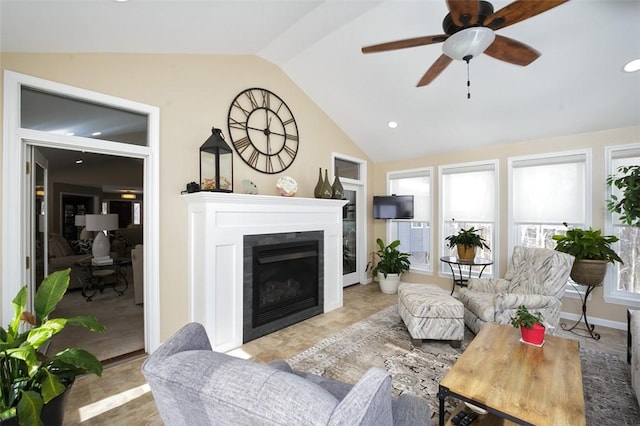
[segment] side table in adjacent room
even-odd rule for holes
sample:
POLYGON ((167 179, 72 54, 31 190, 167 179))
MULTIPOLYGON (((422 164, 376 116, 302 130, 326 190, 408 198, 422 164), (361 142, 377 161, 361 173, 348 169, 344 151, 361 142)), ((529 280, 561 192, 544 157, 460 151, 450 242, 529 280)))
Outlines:
POLYGON ((456 285, 463 287, 466 287, 468 281, 471 276, 473 266, 481 267, 478 277, 481 277, 486 267, 493 264, 493 260, 482 258, 476 258, 470 261, 460 259, 455 256, 444 256, 439 259, 448 264, 452 273, 453 283, 451 293, 452 295, 456 285))

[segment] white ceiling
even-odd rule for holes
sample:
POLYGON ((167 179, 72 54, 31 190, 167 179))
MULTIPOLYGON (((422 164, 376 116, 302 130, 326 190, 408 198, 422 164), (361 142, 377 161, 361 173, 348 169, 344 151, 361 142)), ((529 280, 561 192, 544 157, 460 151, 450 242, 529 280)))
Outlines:
MULTIPOLYGON (((115 52, 144 53, 255 54, 276 64, 336 122, 343 130, 375 162, 414 157, 447 150, 581 133, 640 124, 640 72, 622 73, 622 67, 629 60, 640 57, 640 0, 574 0, 539 15, 496 32, 518 40, 540 51, 543 55, 527 67, 514 66, 483 55, 470 61, 471 99, 467 100, 467 64, 455 60, 432 84, 418 89, 414 86, 441 53, 441 44, 367 55, 360 53, 363 46, 413 37, 443 33, 441 22, 447 11, 445 0, 410 1, 390 0, 205 1, 131 0, 123 4, 110 0, 43 1, 21 0, 0 0, 0 46, 3 52, 115 52), (398 128, 391 130, 385 123, 397 120, 398 128)), ((494 0, 496 11, 511 1, 494 0)))

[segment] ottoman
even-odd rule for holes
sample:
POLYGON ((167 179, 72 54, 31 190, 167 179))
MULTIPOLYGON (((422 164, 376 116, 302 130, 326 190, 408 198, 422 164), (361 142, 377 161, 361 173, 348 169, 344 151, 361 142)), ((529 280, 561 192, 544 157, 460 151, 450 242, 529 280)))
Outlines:
MULTIPOLYGON (((449 292, 431 284, 417 284, 400 282, 398 289, 398 307, 399 313, 413 340, 425 339, 442 340, 449 340, 452 347, 459 347, 464 337, 464 308, 463 303, 451 296, 449 292)), ((414 344, 418 344, 417 340, 414 344)))

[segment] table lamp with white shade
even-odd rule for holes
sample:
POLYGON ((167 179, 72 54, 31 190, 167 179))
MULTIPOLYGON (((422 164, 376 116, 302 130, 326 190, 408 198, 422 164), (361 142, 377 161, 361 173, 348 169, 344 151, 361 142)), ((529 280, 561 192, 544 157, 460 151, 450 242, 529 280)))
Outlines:
POLYGON ((85 217, 86 229, 89 231, 98 231, 94 239, 92 247, 92 252, 93 256, 96 261, 107 261, 111 260, 110 255, 110 241, 106 231, 118 229, 118 214, 87 214, 85 217))
POLYGON ((80 215, 75 215, 74 225, 79 228, 81 227, 82 229, 79 234, 79 235, 78 239, 82 240, 87 239, 86 220, 86 218, 84 214, 80 215))

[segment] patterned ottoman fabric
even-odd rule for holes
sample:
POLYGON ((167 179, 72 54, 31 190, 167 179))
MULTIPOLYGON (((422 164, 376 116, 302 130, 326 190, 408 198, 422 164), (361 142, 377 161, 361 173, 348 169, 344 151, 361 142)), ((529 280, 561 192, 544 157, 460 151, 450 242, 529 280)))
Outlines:
POLYGON ((426 284, 400 283, 398 289, 398 305, 399 313, 413 339, 451 340, 462 341, 464 337, 464 305, 447 292, 434 285, 426 284))

